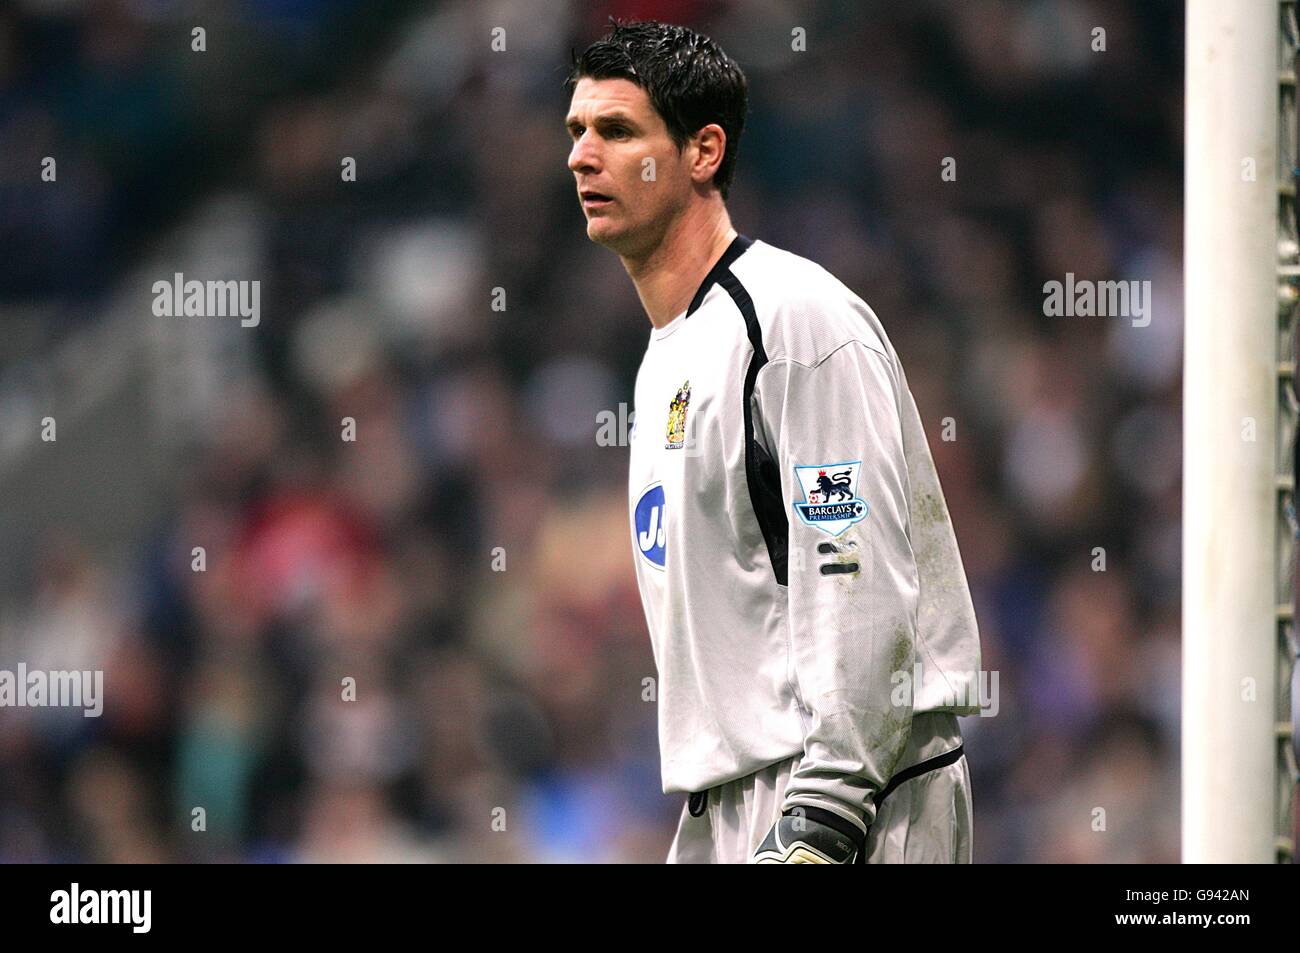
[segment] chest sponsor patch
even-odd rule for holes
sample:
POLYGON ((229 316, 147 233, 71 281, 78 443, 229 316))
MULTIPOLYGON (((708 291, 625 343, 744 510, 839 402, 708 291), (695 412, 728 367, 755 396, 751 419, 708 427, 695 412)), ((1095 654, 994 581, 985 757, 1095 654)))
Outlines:
POLYGON ((856 488, 861 468, 861 461, 810 466, 794 466, 796 477, 804 496, 804 501, 793 504, 802 522, 836 537, 852 525, 864 519, 868 512, 868 504, 857 496, 856 488))
POLYGON ((665 525, 665 500, 662 484, 654 483, 645 488, 635 506, 633 517, 634 543, 642 558, 653 567, 662 570, 665 565, 666 534, 665 525))

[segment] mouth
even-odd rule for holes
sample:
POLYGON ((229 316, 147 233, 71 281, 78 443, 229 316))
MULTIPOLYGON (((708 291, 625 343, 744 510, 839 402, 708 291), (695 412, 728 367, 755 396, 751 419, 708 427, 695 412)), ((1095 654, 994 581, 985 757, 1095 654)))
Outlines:
POLYGON ((591 190, 581 190, 580 196, 583 207, 588 210, 594 210, 602 208, 612 203, 614 199, 607 195, 591 190))

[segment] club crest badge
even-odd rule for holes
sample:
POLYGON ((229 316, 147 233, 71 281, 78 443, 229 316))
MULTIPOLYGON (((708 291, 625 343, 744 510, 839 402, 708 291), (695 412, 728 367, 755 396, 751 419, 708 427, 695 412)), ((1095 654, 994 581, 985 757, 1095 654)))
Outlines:
POLYGON ((804 502, 794 502, 794 508, 804 523, 837 537, 855 523, 865 518, 868 512, 868 504, 857 496, 856 487, 861 467, 861 461, 814 466, 794 466, 796 477, 804 496, 804 502))
POLYGON ((667 421, 667 439, 665 445, 665 449, 679 449, 683 447, 685 438, 686 420, 690 397, 690 383, 685 381, 670 403, 667 421))

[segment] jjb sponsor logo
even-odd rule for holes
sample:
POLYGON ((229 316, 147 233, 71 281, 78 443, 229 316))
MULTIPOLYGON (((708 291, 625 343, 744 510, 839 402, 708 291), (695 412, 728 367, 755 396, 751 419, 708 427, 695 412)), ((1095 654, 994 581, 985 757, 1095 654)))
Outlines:
POLYGON ((666 542, 665 519, 666 506, 662 485, 654 482, 644 490, 635 507, 633 523, 635 546, 646 562, 658 569, 663 570, 665 565, 665 546, 666 542))
POLYGON ((794 502, 794 508, 804 523, 837 537, 855 523, 865 518, 868 512, 868 504, 856 496, 856 488, 861 467, 861 461, 810 466, 794 466, 796 477, 804 495, 804 502, 794 502))

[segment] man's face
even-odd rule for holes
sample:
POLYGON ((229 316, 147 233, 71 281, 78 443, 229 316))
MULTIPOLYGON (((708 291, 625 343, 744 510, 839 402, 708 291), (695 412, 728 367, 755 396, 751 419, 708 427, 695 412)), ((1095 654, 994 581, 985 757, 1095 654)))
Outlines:
POLYGON ((665 126, 644 89, 622 78, 601 79, 581 78, 575 87, 566 123, 573 144, 567 164, 574 173, 580 202, 588 221, 587 237, 625 256, 647 253, 659 243, 676 213, 685 206, 692 185, 686 165, 692 148, 689 142, 680 154, 665 126))

